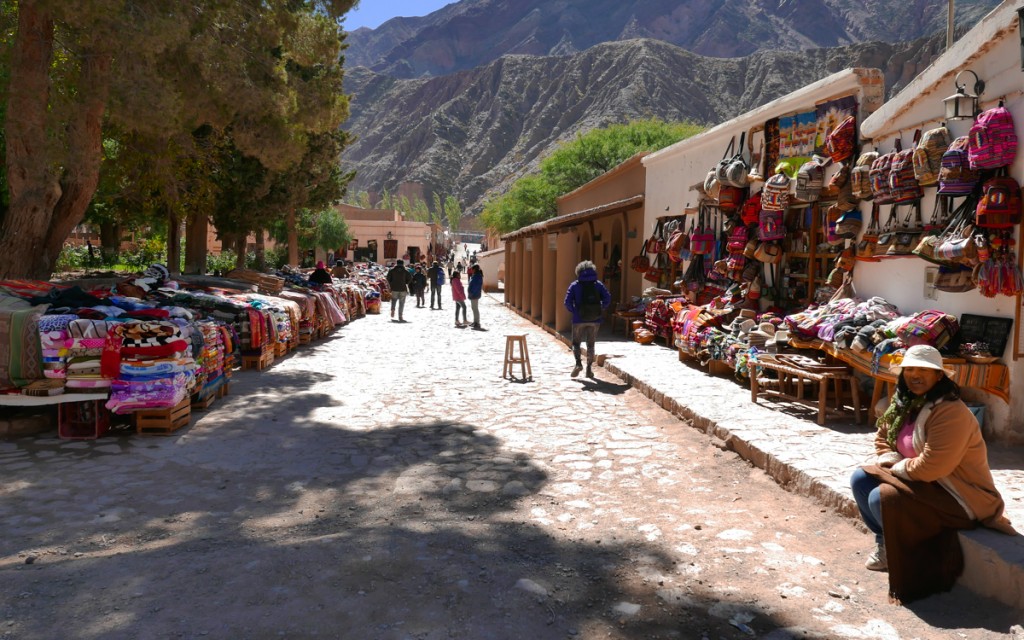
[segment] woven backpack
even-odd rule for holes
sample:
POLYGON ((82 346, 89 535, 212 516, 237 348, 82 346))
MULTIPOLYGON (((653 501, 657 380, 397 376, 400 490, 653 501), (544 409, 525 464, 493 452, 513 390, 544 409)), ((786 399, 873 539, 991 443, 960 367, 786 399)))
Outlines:
POLYGON ((853 155, 856 144, 856 120, 853 115, 849 115, 832 130, 826 135, 825 144, 825 150, 834 162, 838 163, 845 160, 853 155))
POLYGON ((939 127, 925 132, 913 152, 913 161, 914 175, 921 187, 933 186, 938 183, 942 156, 950 144, 950 135, 947 127, 939 127))
POLYGON ((1017 141, 1012 116, 1008 110, 1001 105, 982 113, 971 128, 969 135, 968 154, 971 169, 990 169, 1011 165, 1016 155, 1017 141))
POLYGON ((762 210, 777 211, 784 211, 789 208, 790 196, 790 189, 791 179, 785 173, 779 172, 768 179, 762 189, 762 200, 761 204, 762 210))
POLYGON ((976 211, 976 218, 977 226, 987 228, 1011 228, 1020 223, 1022 210, 1021 190, 1015 179, 1006 175, 1004 171, 1000 171, 1001 175, 993 177, 984 182, 982 189, 982 196, 976 211))
POLYGON ((866 200, 871 200, 874 196, 871 187, 871 182, 869 174, 872 165, 879 156, 877 152, 872 151, 861 154, 851 171, 850 182, 853 196, 859 199, 866 200))
POLYGON ((893 151, 888 153, 880 155, 874 160, 869 171, 869 176, 871 184, 871 191, 875 202, 879 204, 889 204, 893 202, 893 197, 890 188, 890 183, 889 179, 892 163, 898 151, 893 151))
POLYGON ((939 175, 939 187, 938 191, 939 195, 958 196, 969 195, 974 189, 979 179, 979 174, 977 170, 971 168, 968 156, 968 136, 961 136, 954 140, 942 157, 939 175))
POLYGON ((796 178, 795 197, 799 200, 807 202, 814 202, 820 199, 822 190, 824 186, 825 166, 815 158, 801 165, 796 178))
MULTIPOLYGON (((902 204, 921 199, 923 195, 923 190, 915 176, 914 163, 914 157, 915 149, 911 148, 898 151, 892 161, 889 174, 889 186, 893 204, 902 204)), ((920 135, 920 129, 915 133, 915 147, 920 135)))
POLYGON ((939 310, 924 310, 915 314, 896 329, 896 336, 909 346, 926 344, 941 350, 959 331, 959 323, 956 317, 939 310))

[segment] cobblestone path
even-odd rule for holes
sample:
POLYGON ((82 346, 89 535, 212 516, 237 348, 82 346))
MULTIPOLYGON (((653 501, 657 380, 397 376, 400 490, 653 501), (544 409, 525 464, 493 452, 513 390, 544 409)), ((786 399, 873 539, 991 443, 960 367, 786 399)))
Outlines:
POLYGON ((0 442, 0 638, 342 638, 361 639, 760 638, 1006 638, 1016 615, 959 589, 910 610, 886 603, 884 577, 861 568, 870 539, 852 523, 778 487, 766 476, 599 369, 595 380, 567 376, 573 360, 563 344, 486 297, 481 332, 453 327, 452 310, 407 309, 407 323, 391 323, 386 314, 363 319, 279 361, 266 372, 236 372, 231 394, 173 437, 111 437, 92 442, 67 442, 49 437, 0 442), (535 380, 515 383, 499 377, 506 333, 527 333, 535 380))

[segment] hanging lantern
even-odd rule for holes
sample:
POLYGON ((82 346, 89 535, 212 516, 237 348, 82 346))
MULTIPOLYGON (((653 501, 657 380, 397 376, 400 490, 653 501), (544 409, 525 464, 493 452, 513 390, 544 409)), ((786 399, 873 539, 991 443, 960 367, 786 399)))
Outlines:
POLYGON ((968 69, 958 73, 955 78, 956 93, 944 99, 945 113, 945 119, 948 121, 952 120, 973 119, 978 115, 978 95, 984 92, 985 84, 973 71, 968 69), (975 79, 973 93, 968 93, 966 83, 960 84, 960 76, 964 73, 971 73, 975 79))

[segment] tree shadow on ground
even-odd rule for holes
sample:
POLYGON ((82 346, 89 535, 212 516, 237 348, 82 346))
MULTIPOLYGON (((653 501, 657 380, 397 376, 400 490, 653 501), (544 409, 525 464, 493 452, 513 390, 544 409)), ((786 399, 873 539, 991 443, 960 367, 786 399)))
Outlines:
POLYGON ((41 530, 20 519, 0 543, 0 596, 11 633, 24 638, 60 637, 73 627, 78 638, 312 636, 356 638, 549 638, 748 637, 728 621, 736 613, 755 616, 745 623, 759 634, 785 625, 743 603, 743 593, 723 594, 693 578, 681 557, 619 522, 593 533, 571 516, 561 521, 540 513, 568 509, 557 500, 544 467, 473 425, 447 422, 397 423, 387 428, 356 430, 311 419, 309 393, 267 407, 250 397, 236 401, 249 417, 277 407, 278 423, 255 418, 234 429, 202 424, 185 438, 162 439, 152 453, 145 444, 102 457, 39 456, 24 474, 25 484, 10 483, 4 501, 29 518, 53 518, 44 495, 57 485, 33 480, 61 475, 65 501, 75 506, 41 530))

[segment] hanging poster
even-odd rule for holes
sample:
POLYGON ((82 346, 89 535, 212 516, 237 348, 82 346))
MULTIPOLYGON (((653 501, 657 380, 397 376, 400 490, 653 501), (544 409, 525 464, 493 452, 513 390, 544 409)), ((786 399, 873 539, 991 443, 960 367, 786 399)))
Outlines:
POLYGON ((857 97, 853 95, 819 104, 816 109, 816 134, 814 146, 814 153, 825 156, 824 145, 826 136, 848 116, 857 114, 857 97))
POLYGON ((779 118, 779 160, 789 160, 791 177, 795 178, 796 172, 802 164, 810 160, 815 151, 815 139, 817 131, 817 111, 812 111, 779 118))
POLYGON ((779 160, 779 119, 776 118, 766 121, 764 131, 764 172, 763 176, 767 178, 774 174, 774 169, 779 160))

